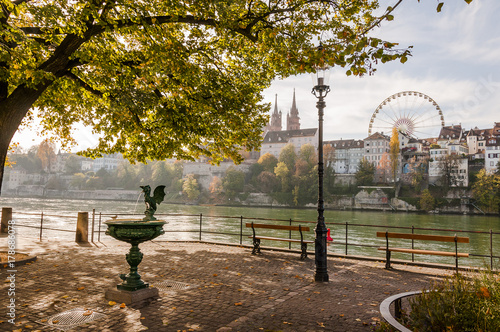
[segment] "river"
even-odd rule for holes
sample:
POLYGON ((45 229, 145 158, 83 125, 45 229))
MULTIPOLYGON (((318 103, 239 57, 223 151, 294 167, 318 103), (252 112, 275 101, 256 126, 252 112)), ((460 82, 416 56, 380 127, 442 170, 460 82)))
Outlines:
MULTIPOLYGON (((491 264, 493 254, 493 263, 496 268, 500 268, 500 218, 488 216, 452 215, 329 210, 325 212, 325 220, 334 240, 328 250, 333 253, 346 254, 346 236, 348 241, 347 251, 348 255, 359 255, 384 258, 384 252, 375 248, 384 245, 385 239, 375 237, 376 231, 386 231, 411 232, 411 226, 415 227, 417 233, 466 236, 470 238, 470 244, 459 244, 459 251, 467 252, 476 256, 460 260, 460 264, 484 267, 491 264), (409 227, 409 229, 399 229, 390 227, 409 227), (453 231, 436 231, 438 229, 453 231)), ((202 240, 238 243, 251 244, 251 240, 246 237, 252 232, 244 224, 251 221, 258 222, 288 223, 290 219, 304 225, 309 222, 308 227, 314 228, 318 212, 314 209, 208 206, 160 204, 156 216, 169 222, 164 228, 167 232, 157 240, 199 240, 201 219, 202 240), (252 219, 267 218, 274 221, 251 220, 252 219), (240 237, 240 226, 244 235, 240 237)), ((18 198, 0 198, 0 207, 12 207, 20 236, 39 238, 41 217, 43 211, 43 241, 58 240, 74 240, 77 212, 88 211, 91 225, 94 210, 94 240, 108 238, 104 233, 106 226, 102 225, 101 234, 97 234, 99 221, 104 221, 114 214, 123 214, 129 217, 141 218, 144 210, 144 202, 88 200, 73 200, 18 198)), ((415 248, 450 251, 454 251, 454 244, 444 244, 436 242, 422 241, 415 248)), ((454 258, 436 256, 420 255, 417 260, 424 261, 454 264, 454 258)), ((396 254, 394 258, 411 259, 409 254, 396 254)), ((287 243, 272 242, 273 246, 288 246, 287 243)), ((306 235, 306 239, 315 239, 312 231, 306 235)), ((408 247, 408 242, 399 242, 401 246, 408 247)), ((276 236, 289 236, 277 233, 276 236)))

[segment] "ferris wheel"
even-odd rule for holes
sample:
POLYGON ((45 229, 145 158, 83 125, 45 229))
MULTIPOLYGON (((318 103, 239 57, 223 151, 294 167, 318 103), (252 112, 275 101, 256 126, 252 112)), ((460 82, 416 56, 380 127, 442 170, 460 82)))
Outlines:
POLYGON ((377 132, 391 132, 393 127, 396 127, 399 132, 408 137, 423 138, 437 137, 441 128, 445 125, 444 121, 444 117, 440 107, 432 98, 422 93, 414 91, 404 91, 392 95, 384 100, 376 109, 371 118, 369 125, 368 135, 377 132))

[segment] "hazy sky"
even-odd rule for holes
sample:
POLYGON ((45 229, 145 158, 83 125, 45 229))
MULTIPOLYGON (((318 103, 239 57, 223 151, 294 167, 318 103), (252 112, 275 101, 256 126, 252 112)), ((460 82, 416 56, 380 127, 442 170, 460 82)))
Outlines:
MULTIPOLYGON (((491 128, 494 122, 500 122, 500 0, 474 0, 469 6, 462 0, 446 1, 440 13, 436 12, 438 1, 432 0, 405 0, 395 11, 393 21, 384 23, 376 32, 377 36, 392 42, 398 42, 401 47, 413 46, 412 57, 404 64, 397 62, 383 64, 379 62, 374 76, 356 77, 346 77, 344 68, 336 67, 331 69, 330 85, 332 90, 326 98, 324 133, 325 140, 356 138, 362 139, 368 136, 368 128, 371 117, 378 105, 391 95, 404 91, 417 91, 429 96, 440 106, 446 125, 461 124, 466 130, 474 127, 491 128)), ((317 127, 318 116, 315 106, 315 97, 311 94, 312 80, 307 74, 276 82, 265 93, 266 101, 271 102, 274 109, 274 95, 278 94, 278 107, 283 113, 283 129, 286 129, 286 114, 291 106, 294 87, 295 89, 302 129, 317 127)), ((384 0, 382 9, 396 2, 384 0)), ((423 112, 438 111, 432 108, 423 112)), ((413 112, 411 104, 407 112, 413 112)))
MULTIPOLYGON (((429 96, 441 107, 446 125, 460 124, 467 129, 474 127, 491 128, 495 121, 500 122, 500 0, 474 0, 469 6, 462 0, 446 0, 441 13, 436 12, 437 0, 406 0, 395 10, 393 22, 386 22, 376 31, 376 35, 386 40, 399 43, 401 47, 413 46, 413 56, 404 64, 397 62, 377 65, 375 76, 347 77, 343 68, 336 67, 331 69, 330 85, 332 90, 326 98, 324 130, 324 139, 362 139, 368 136, 368 128, 371 117, 378 105, 391 95, 404 91, 417 91, 429 96)), ((283 126, 286 130, 286 114, 291 107, 294 88, 302 128, 316 128, 318 119, 315 97, 311 93, 312 81, 309 75, 302 75, 275 82, 264 92, 265 100, 274 106, 275 94, 278 94, 278 107, 283 113, 283 126)), ((24 131, 13 138, 26 147, 39 143, 41 139, 32 132, 24 131)), ((79 130, 75 135, 82 148, 97 144, 87 130, 79 130)), ((381 0, 381 9, 393 4, 397 0, 381 0)), ((432 109, 422 111, 432 113, 432 109)), ((410 109, 402 112, 414 112, 410 109)))

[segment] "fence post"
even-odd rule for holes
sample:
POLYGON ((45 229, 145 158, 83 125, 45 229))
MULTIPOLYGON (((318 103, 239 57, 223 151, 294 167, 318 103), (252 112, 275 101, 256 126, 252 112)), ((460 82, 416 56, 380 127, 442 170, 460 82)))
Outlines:
POLYGON ((40 231, 39 240, 42 241, 42 237, 43 225, 43 211, 41 212, 41 216, 40 231))
POLYGON ((492 271, 493 269, 493 232, 491 228, 490 230, 490 267, 492 271))
MULTIPOLYGON (((414 239, 412 239, 411 246, 412 244, 412 249, 414 249, 414 239)), ((412 262, 414 262, 414 253, 412 253, 412 262)), ((414 234, 414 227, 412 224, 412 234, 414 234)))
POLYGON ((88 212, 78 212, 77 226, 76 231, 75 241, 78 243, 88 243, 88 212))
POLYGON ((199 241, 203 240, 202 239, 202 213, 200 213, 200 228, 199 237, 199 241))
POLYGON ((98 235, 98 242, 100 242, 101 225, 102 212, 100 212, 99 216, 99 220, 98 235))
POLYGON ((91 238, 91 242, 94 243, 94 233, 95 217, 95 207, 92 211, 92 223, 91 238))
POLYGON ((243 229, 243 216, 240 216, 240 245, 242 245, 243 229))
MULTIPOLYGON (((289 239, 293 238, 292 237, 292 232, 293 231, 289 230, 289 239)), ((292 226, 292 219, 290 218, 289 222, 289 226, 292 226)), ((291 242, 289 242, 289 250, 291 250, 291 242)))
POLYGON ((345 255, 348 255, 348 222, 344 223, 346 224, 345 241, 345 255))
POLYGON ((3 233, 7 233, 8 231, 8 222, 12 220, 12 208, 10 207, 3 207, 2 210, 2 215, 1 219, 0 232, 3 233))

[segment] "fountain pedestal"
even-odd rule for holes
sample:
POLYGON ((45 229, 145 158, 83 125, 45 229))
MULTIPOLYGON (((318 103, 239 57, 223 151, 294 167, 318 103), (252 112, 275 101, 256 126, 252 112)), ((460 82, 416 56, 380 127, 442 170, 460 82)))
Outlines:
POLYGON ((126 260, 130 266, 130 270, 128 274, 120 274, 120 278, 124 281, 117 285, 115 289, 108 289, 105 294, 106 299, 122 303, 129 304, 146 300, 151 298, 158 297, 158 289, 149 287, 149 284, 144 282, 138 272, 138 266, 143 259, 143 255, 140 251, 139 244, 146 241, 150 241, 160 235, 164 234, 163 225, 167 222, 158 220, 154 221, 147 221, 128 219, 115 219, 104 222, 108 227, 105 233, 118 240, 130 243, 131 247, 128 254, 126 254, 126 260))

